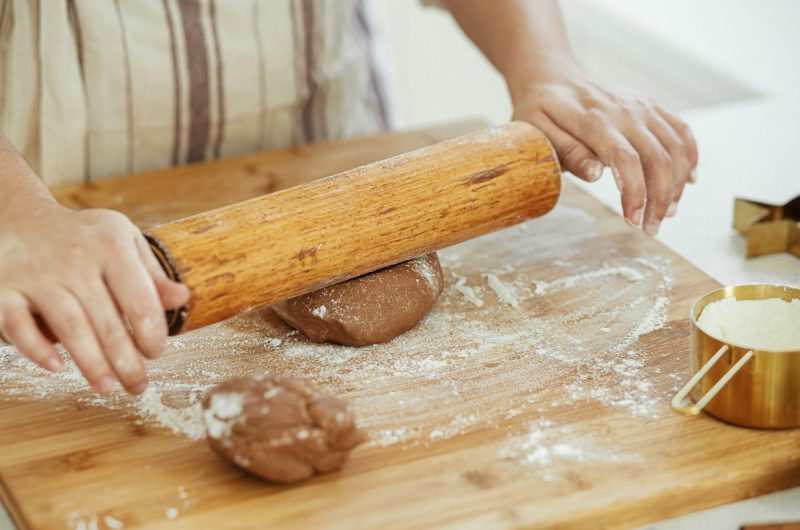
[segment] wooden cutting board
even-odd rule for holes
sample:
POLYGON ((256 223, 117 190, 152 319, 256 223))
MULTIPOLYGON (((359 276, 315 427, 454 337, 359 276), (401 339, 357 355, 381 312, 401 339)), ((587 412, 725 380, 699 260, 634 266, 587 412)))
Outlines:
MULTIPOLYGON (((462 528, 625 528, 800 484, 800 431, 749 431, 704 417, 686 418, 669 411, 669 399, 686 376, 688 361, 688 308, 694 299, 718 284, 674 253, 630 228, 596 200, 567 182, 560 205, 546 217, 441 251, 447 287, 433 311, 419 327, 389 344, 360 350, 310 344, 264 308, 169 341, 166 355, 149 365, 151 389, 142 401, 119 395, 105 401, 93 398, 73 372, 49 377, 19 360, 12 348, 0 349, 0 483, 4 503, 21 528, 364 528, 439 527, 462 528), (289 488, 262 483, 222 463, 197 436, 196 399, 204 388, 231 375, 264 372, 305 375, 324 388, 349 399, 372 441, 356 450, 344 470, 289 488)), ((58 200, 74 208, 105 207, 121 210, 144 227, 363 164, 477 128, 481 123, 463 123, 426 130, 290 149, 55 190, 58 200)))

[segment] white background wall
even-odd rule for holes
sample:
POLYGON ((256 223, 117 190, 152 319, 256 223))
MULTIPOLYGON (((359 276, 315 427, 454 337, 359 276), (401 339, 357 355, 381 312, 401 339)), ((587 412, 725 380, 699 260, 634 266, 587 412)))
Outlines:
MULTIPOLYGON (((787 62, 799 62, 792 50, 800 50, 800 1, 789 0, 562 0, 561 4, 579 61, 595 76, 613 85, 630 87, 648 93, 667 106, 680 110, 727 102, 765 92, 797 93, 798 69, 787 62)), ((494 122, 506 121, 512 112, 503 80, 474 46, 462 34, 448 13, 440 9, 423 7, 418 0, 374 0, 374 10, 387 35, 396 107, 396 123, 403 128, 473 116, 483 116, 494 122)))

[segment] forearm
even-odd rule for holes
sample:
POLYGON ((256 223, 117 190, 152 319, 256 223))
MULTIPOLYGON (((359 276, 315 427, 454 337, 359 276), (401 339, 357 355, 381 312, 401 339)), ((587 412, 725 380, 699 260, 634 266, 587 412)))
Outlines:
POLYGON ((41 201, 54 202, 52 195, 46 186, 25 161, 4 135, 0 134, 0 217, 7 213, 12 213, 16 211, 25 211, 31 206, 41 201))
POLYGON ((559 70, 575 68, 575 63, 570 50, 566 33, 557 2, 553 0, 497 0, 489 2, 485 0, 445 0, 445 4, 463 30, 494 65, 506 79, 512 99, 516 101, 526 91, 526 86, 546 72, 552 72, 552 65, 557 65, 559 70))

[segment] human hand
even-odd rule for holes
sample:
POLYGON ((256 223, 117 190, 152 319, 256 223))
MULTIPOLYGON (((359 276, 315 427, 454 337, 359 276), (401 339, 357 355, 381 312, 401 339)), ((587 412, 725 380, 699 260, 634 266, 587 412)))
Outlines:
POLYGON ((53 371, 63 369, 63 363, 52 343, 61 342, 92 387, 100 394, 109 394, 117 381, 133 394, 144 392, 147 382, 143 358, 156 358, 161 352, 168 332, 164 311, 187 304, 190 294, 187 286, 168 279, 140 231, 122 214, 107 210, 72 211, 59 205, 53 200, 39 199, 32 204, 10 208, 0 214, 0 334, 24 355, 41 367, 53 371))
POLYGON ((674 215, 687 182, 694 183, 697 160, 697 146, 690 129, 680 118, 647 98, 635 94, 607 89, 592 81, 576 67, 560 64, 549 67, 539 64, 535 75, 525 76, 525 82, 510 87, 514 108, 514 119, 527 121, 541 129, 550 140, 558 154, 562 168, 589 182, 599 179, 605 166, 610 167, 619 191, 625 220, 633 227, 642 226, 644 233, 655 236, 664 217, 674 215))

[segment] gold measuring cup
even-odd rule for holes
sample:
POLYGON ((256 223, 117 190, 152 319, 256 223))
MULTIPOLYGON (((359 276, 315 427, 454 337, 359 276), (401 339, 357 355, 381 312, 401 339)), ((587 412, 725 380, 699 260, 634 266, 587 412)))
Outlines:
POLYGON ((686 415, 697 415, 703 410, 720 420, 747 427, 773 429, 800 427, 800 351, 769 351, 753 349, 744 344, 730 344, 701 330, 697 324, 697 319, 708 304, 730 297, 740 300, 755 300, 778 298, 788 301, 800 298, 800 289, 766 284, 750 284, 717 289, 700 297, 690 310, 691 329, 690 366, 691 378, 672 400, 672 408, 686 415), (689 394, 695 403, 687 403, 689 394))

